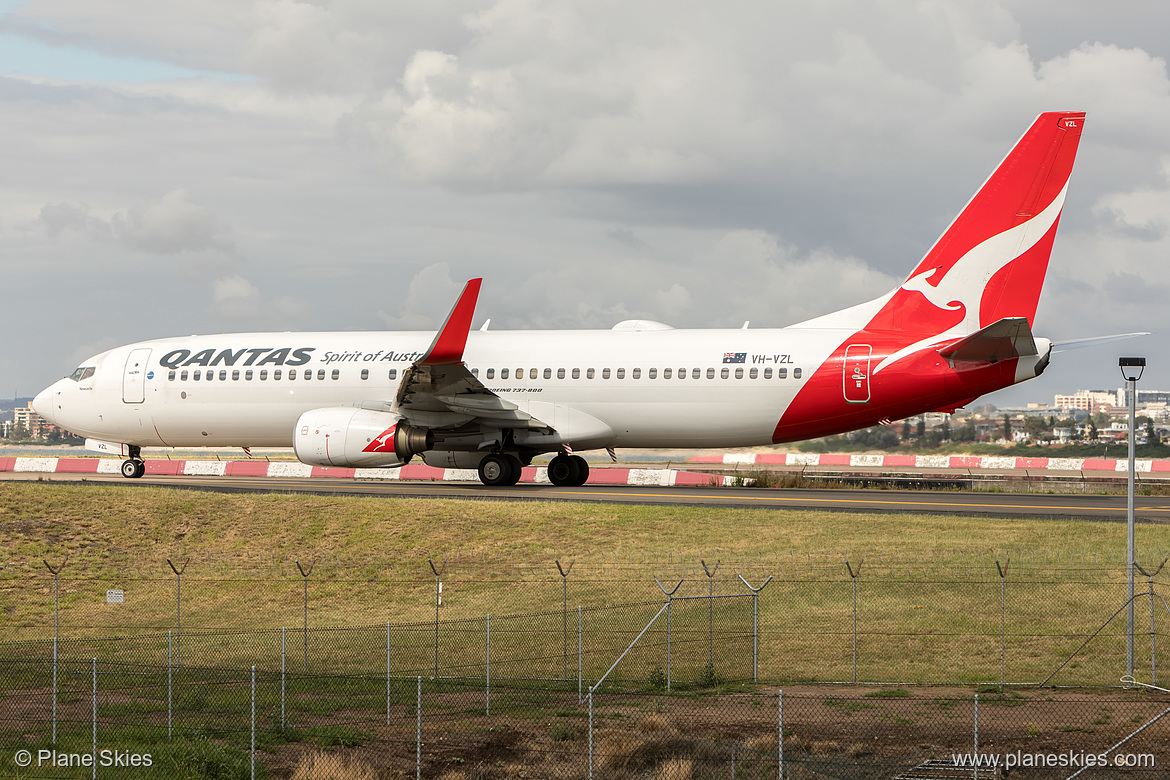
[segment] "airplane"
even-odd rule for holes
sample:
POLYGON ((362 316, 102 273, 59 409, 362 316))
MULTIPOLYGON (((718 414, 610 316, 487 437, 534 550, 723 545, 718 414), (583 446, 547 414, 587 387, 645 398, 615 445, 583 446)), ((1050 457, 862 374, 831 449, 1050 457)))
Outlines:
POLYGON ((287 447, 309 465, 369 468, 399 467, 418 455, 430 466, 476 469, 485 486, 514 485, 533 457, 554 452, 546 474, 554 486, 584 485, 590 468, 581 451, 621 448, 716 448, 770 445, 837 434, 928 412, 952 412, 987 393, 1036 377, 1049 365, 1054 342, 1032 334, 1033 322, 1085 118, 1083 111, 1042 113, 900 286, 873 300, 780 329, 678 329, 651 320, 626 320, 609 330, 513 331, 471 330, 481 279, 469 280, 438 332, 247 333, 155 339, 99 353, 36 396, 31 407, 47 421, 87 438, 85 448, 125 458, 121 471, 129 479, 145 474, 142 447, 287 447))

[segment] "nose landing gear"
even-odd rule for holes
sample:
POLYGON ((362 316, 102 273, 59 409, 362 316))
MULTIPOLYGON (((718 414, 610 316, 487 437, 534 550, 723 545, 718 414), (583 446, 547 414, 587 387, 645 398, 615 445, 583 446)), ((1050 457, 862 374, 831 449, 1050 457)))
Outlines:
POLYGON ((132 479, 141 478, 145 472, 145 464, 141 457, 141 452, 140 447, 131 445, 128 449, 129 458, 124 461, 121 466, 121 472, 124 477, 132 479))

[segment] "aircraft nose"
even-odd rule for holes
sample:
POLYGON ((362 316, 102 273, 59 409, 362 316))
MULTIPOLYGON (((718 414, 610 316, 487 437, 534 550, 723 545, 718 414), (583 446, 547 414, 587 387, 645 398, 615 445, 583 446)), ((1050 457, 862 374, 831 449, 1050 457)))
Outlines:
POLYGON ((52 401, 55 386, 51 386, 38 393, 30 403, 30 407, 41 417, 52 422, 53 418, 54 407, 52 401))

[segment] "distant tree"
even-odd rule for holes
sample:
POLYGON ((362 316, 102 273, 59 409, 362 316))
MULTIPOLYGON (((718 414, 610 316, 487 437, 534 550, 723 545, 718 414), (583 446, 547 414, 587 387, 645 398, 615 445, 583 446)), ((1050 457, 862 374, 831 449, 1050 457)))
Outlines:
POLYGON ((57 444, 61 442, 62 436, 59 429, 53 428, 49 432, 45 438, 47 443, 52 444, 57 444))
POLYGON ((1153 420, 1147 417, 1145 423, 1146 429, 1147 443, 1152 444, 1156 444, 1160 443, 1154 427, 1153 420))
POLYGON ((974 421, 973 419, 968 418, 963 425, 955 435, 955 440, 961 442, 971 442, 975 441, 977 433, 974 421))
POLYGON ((1089 422, 1090 423, 1089 438, 1094 441, 1098 439, 1099 432, 1096 424, 1091 418, 1089 422))
POLYGON ((943 419, 940 432, 940 437, 941 441, 950 441, 952 437, 950 422, 950 418, 948 417, 943 419))
POLYGON ((925 445, 926 441, 926 427, 924 419, 925 418, 919 417, 915 427, 916 437, 916 446, 921 447, 925 445))
POLYGON ((908 418, 903 421, 901 438, 904 443, 909 443, 911 436, 911 424, 908 418))
POLYGON ((1042 417, 1029 417, 1025 419, 1025 430, 1029 437, 1033 441, 1038 441, 1046 438, 1050 438, 1051 428, 1042 417))
POLYGON ((1003 438, 1010 442, 1012 437, 1012 428, 1010 415, 1005 413, 1003 416, 1003 438))

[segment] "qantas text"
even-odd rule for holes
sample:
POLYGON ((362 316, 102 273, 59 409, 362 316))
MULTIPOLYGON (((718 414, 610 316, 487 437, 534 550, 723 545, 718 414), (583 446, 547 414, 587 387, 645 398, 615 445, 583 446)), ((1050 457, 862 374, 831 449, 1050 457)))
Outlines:
POLYGON ((213 348, 202 350, 193 354, 189 349, 177 349, 167 353, 159 360, 162 366, 173 369, 182 366, 214 366, 219 365, 234 366, 238 363, 244 366, 282 365, 297 366, 308 363, 315 348, 311 347, 291 348, 278 348, 265 347, 234 350, 229 349, 217 350, 213 348))

